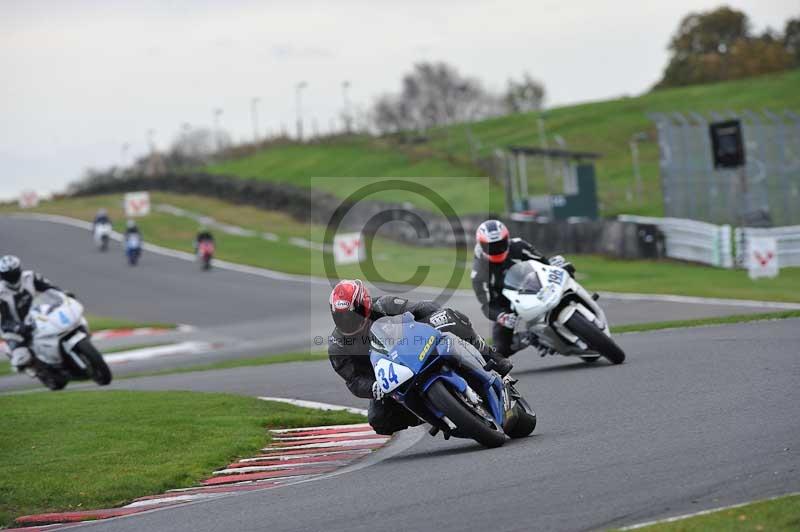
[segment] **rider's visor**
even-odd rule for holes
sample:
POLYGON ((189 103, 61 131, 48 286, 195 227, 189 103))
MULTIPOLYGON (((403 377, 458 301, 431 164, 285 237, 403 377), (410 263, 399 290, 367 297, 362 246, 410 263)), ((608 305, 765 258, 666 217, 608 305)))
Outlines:
POLYGON ((21 275, 21 269, 15 269, 10 271, 4 272, 0 272, 0 278, 8 283, 13 285, 19 282, 21 275))
POLYGON ((494 242, 481 242, 481 247, 485 254, 491 256, 500 255, 508 251, 509 243, 508 239, 504 239, 494 242))
POLYGON ((361 331, 367 319, 363 316, 353 310, 333 312, 333 319, 337 328, 345 335, 352 335, 361 331))

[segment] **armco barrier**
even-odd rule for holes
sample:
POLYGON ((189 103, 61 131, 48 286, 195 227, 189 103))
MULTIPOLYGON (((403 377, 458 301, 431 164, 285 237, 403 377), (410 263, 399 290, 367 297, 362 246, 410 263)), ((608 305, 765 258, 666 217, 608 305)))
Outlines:
POLYGON ((755 237, 772 237, 776 239, 779 265, 780 267, 795 266, 800 266, 800 225, 768 228, 736 228, 735 232, 736 250, 736 265, 748 269, 750 253, 748 254, 750 238, 755 237))
POLYGON ((713 224, 692 220, 676 218, 662 218, 627 215, 619 215, 619 221, 656 225, 664 236, 665 252, 666 257, 702 263, 725 268, 734 268, 733 256, 731 226, 727 225, 718 226, 713 224))

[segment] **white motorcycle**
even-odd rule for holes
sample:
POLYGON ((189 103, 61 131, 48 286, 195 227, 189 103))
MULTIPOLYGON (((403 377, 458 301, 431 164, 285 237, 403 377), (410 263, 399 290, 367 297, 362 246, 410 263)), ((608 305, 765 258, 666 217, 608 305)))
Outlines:
POLYGON ((597 294, 590 295, 565 269, 531 260, 514 265, 506 274, 502 293, 510 302, 512 308, 519 317, 514 332, 514 347, 523 348, 531 345, 539 348, 542 354, 561 354, 567 356, 578 356, 586 362, 593 363, 603 356, 615 365, 625 361, 625 354, 611 337, 606 315, 596 302, 597 294))
POLYGON ((107 222, 96 223, 94 227, 93 236, 95 244, 100 251, 104 252, 107 250, 112 230, 112 225, 107 222))
POLYGON ((111 371, 100 353, 92 344, 87 322, 83 316, 83 305, 73 298, 55 289, 50 289, 36 296, 29 312, 25 319, 25 324, 32 330, 32 340, 30 346, 33 356, 33 362, 26 370, 32 377, 37 378, 52 391, 64 388, 70 380, 93 379, 98 385, 108 385, 112 379, 111 371))

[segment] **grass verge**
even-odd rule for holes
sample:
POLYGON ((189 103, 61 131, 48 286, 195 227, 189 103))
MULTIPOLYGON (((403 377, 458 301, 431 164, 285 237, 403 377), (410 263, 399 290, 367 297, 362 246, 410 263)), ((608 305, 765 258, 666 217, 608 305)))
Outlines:
POLYGON ((119 318, 105 317, 90 315, 85 315, 86 318, 89 323, 90 330, 93 332, 112 329, 130 329, 151 327, 153 328, 174 329, 176 325, 160 322, 146 322, 119 318))
POLYGON ((62 510, 67 511, 118 506, 137 497, 193 485, 233 459, 253 454, 269 440, 264 427, 294 427, 363 422, 363 417, 347 413, 318 411, 244 397, 216 393, 107 391, 0 396, 0 409, 3 413, 3 428, 0 437, 0 526, 7 525, 19 515, 62 510))
MULTIPOLYGON (((246 178, 288 182, 301 186, 309 186, 309 178, 316 176, 343 177, 336 186, 314 185, 341 196, 362 185, 365 177, 407 176, 465 176, 486 175, 474 163, 474 156, 490 159, 496 149, 512 145, 539 145, 539 117, 543 118, 548 137, 561 136, 574 150, 599 152, 604 156, 596 161, 598 193, 604 215, 623 213, 663 215, 655 125, 647 113, 700 112, 770 108, 777 113, 785 109, 800 112, 800 68, 789 71, 746 79, 647 92, 643 95, 558 107, 539 112, 503 116, 468 124, 457 124, 428 131, 426 139, 418 138, 413 147, 386 140, 346 137, 319 143, 290 144, 270 147, 252 155, 211 165, 207 171, 246 178), (632 165, 629 144, 631 136, 645 131, 651 140, 640 143, 640 167, 644 193, 637 200, 633 195, 632 165)), ((482 211, 486 202, 479 189, 464 180, 444 190, 444 194, 462 212, 482 211)), ((543 164, 530 162, 527 169, 532 194, 561 193, 560 179, 556 180, 556 190, 549 190, 543 164)), ((489 204, 496 213, 502 210, 503 195, 499 187, 493 186, 489 204)), ((395 201, 419 201, 417 195, 400 193, 391 195, 395 201)))
POLYGON ((800 530, 800 493, 774 499, 754 502, 743 506, 715 511, 707 514, 696 516, 665 523, 660 523, 636 529, 643 532, 696 532, 717 531, 734 532, 755 531, 786 532, 800 530))
POLYGON ((766 320, 771 320, 793 318, 800 318, 800 310, 790 310, 765 313, 747 314, 705 318, 690 320, 678 320, 613 326, 612 333, 643 332, 664 329, 694 327, 725 324, 742 323, 766 320))
POLYGON ((150 376, 155 376, 203 371, 259 366, 292 362, 313 361, 326 360, 328 356, 325 352, 316 352, 312 353, 304 352, 289 352, 291 353, 275 354, 273 355, 267 354, 254 357, 225 360, 206 364, 193 365, 146 372, 139 372, 122 375, 118 379, 123 379, 150 376))

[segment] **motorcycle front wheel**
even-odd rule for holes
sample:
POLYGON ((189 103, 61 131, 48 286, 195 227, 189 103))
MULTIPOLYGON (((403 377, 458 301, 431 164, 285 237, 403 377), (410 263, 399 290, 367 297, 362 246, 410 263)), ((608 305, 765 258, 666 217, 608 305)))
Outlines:
POLYGON ((593 323, 588 320, 579 312, 575 312, 565 324, 566 327, 585 342, 591 349, 596 351, 609 360, 612 364, 621 364, 625 359, 625 353, 615 342, 593 323))
POLYGON ((487 421, 471 410, 465 402, 457 397, 442 381, 437 381, 427 390, 427 397, 435 407, 456 425, 459 435, 468 436, 487 448, 493 448, 501 446, 505 443, 506 437, 501 429, 490 426, 487 421))
POLYGON ((37 375, 38 379, 51 391, 57 391, 62 389, 68 384, 68 379, 63 375, 44 369, 46 370, 38 370, 37 375))
POLYGON ((102 386, 107 385, 112 381, 112 375, 110 369, 100 353, 93 345, 89 338, 85 338, 75 346, 75 350, 88 366, 90 370, 90 376, 97 384, 102 386))

